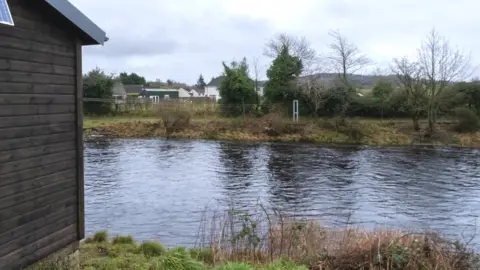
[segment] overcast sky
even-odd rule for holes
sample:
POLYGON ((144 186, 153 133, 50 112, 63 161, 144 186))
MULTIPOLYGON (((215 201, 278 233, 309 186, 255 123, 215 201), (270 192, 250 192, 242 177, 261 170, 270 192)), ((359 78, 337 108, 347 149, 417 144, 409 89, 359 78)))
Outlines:
POLYGON ((354 43, 380 67, 386 68, 393 57, 414 54, 424 36, 434 27, 454 44, 471 53, 475 64, 480 61, 480 19, 477 15, 480 3, 475 0, 339 0, 183 0, 69 0, 105 31, 110 39, 104 46, 84 47, 84 72, 97 66, 109 72, 118 73, 123 71, 134 72, 144 76, 149 80, 168 79, 194 84, 201 72, 207 81, 222 72, 222 61, 240 60, 244 55, 249 59, 260 58, 261 68, 265 71, 269 61, 262 56, 264 43, 277 33, 283 32, 306 37, 318 52, 327 53, 330 40, 328 30, 338 30, 354 43))

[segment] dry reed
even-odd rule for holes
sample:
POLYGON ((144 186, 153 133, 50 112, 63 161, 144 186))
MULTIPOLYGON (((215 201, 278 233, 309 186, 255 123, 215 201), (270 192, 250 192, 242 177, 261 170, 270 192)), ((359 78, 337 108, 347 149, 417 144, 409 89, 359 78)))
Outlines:
POLYGON ((347 227, 337 230, 321 226, 320 222, 309 220, 301 220, 273 211, 268 211, 260 204, 253 214, 240 211, 230 210, 214 214, 208 218, 204 218, 199 235, 199 241, 197 248, 210 251, 213 263, 220 264, 227 262, 245 262, 259 264, 272 262, 279 259, 287 258, 301 264, 307 265, 312 269, 326 270, 341 269, 384 269, 388 270, 399 269, 430 269, 457 270, 470 269, 478 263, 473 251, 467 248, 468 243, 463 244, 446 240, 435 233, 407 233, 403 231, 385 229, 367 230, 347 227))

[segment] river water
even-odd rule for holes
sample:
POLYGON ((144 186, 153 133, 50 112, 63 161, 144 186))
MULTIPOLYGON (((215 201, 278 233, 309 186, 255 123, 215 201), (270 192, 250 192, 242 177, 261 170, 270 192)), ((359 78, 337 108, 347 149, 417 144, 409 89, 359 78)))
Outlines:
POLYGON ((196 242, 200 222, 205 215, 206 210, 231 207, 247 210, 259 202, 284 212, 319 220, 327 226, 343 226, 347 223, 363 227, 392 227, 419 230, 434 230, 448 236, 469 238, 476 233, 477 221, 480 214, 480 151, 472 149, 436 148, 332 148, 303 144, 283 144, 169 140, 157 139, 111 140, 90 140, 85 143, 85 177, 86 231, 87 235, 107 228, 111 234, 130 234, 139 240, 152 239, 159 240, 168 246, 175 245, 192 245, 196 242))

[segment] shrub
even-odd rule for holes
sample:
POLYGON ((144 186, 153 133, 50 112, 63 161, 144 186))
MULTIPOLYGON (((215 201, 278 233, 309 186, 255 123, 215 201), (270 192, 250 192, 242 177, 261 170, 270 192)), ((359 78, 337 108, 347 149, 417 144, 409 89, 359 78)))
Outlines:
POLYGON ((106 231, 99 231, 94 234, 93 241, 99 243, 107 242, 108 240, 108 232, 106 231))
POLYGON ((479 130, 480 130, 480 121, 479 117, 475 114, 475 112, 467 108, 459 108, 455 110, 455 115, 457 119, 457 122, 455 126, 454 125, 454 130, 458 132, 475 132, 479 130))
POLYGON ((209 264, 213 264, 214 262, 214 255, 212 250, 210 249, 191 249, 190 252, 190 256, 193 258, 206 263, 209 264))
POLYGON ((159 108, 157 110, 157 114, 161 119, 167 135, 183 130, 188 127, 189 127, 190 123, 191 115, 187 110, 183 109, 169 109, 159 108))
POLYGON ((158 242, 150 241, 146 241, 142 243, 139 248, 143 254, 147 257, 157 257, 162 255, 165 254, 165 248, 158 242))
POLYGON ((167 252, 160 258, 160 262, 162 267, 161 269, 170 270, 206 270, 204 264, 192 258, 189 253, 184 248, 180 247, 167 252))
POLYGON ((113 240, 112 242, 114 245, 119 244, 134 244, 135 241, 134 240, 132 236, 128 235, 129 236, 116 236, 113 240))

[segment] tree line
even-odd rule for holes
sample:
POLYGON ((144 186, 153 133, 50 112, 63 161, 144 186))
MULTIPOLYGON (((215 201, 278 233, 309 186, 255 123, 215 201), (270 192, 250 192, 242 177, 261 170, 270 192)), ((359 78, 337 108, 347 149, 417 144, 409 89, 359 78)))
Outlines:
POLYGON ((264 86, 264 95, 260 98, 255 87, 258 77, 256 61, 252 61, 255 72, 251 72, 246 58, 229 64, 223 63, 223 79, 219 89, 222 103, 229 106, 224 106, 224 115, 233 116, 248 113, 266 114, 281 105, 285 110, 291 110, 293 100, 299 100, 301 116, 336 116, 342 122, 348 116, 379 117, 410 117, 415 131, 420 129, 419 119, 428 118, 427 134, 435 132, 438 117, 449 116, 454 113, 472 118, 480 115, 480 80, 464 81, 473 74, 470 56, 450 44, 448 40, 433 28, 421 43, 414 58, 402 57, 393 59, 388 70, 376 72, 385 75, 393 73, 395 80, 378 80, 373 88, 361 92, 352 80, 352 76, 374 65, 373 61, 367 56, 352 42, 340 33, 333 31, 329 33, 331 40, 328 52, 319 55, 305 38, 283 33, 275 36, 265 45, 264 55, 272 59, 266 73, 267 80, 264 86), (249 104, 239 109, 238 104, 249 104))

